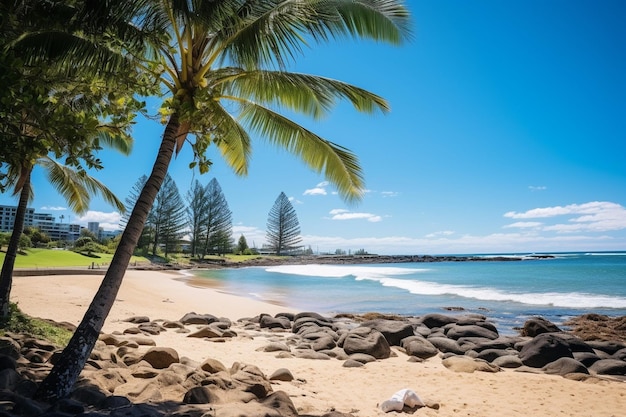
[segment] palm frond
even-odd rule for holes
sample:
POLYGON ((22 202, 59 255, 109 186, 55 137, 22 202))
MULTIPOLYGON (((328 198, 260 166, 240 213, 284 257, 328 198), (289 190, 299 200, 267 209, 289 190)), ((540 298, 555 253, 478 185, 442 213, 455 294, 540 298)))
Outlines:
POLYGON ((121 153, 126 156, 130 154, 133 148, 134 141, 132 137, 124 134, 114 127, 106 126, 100 126, 98 129, 98 140, 101 145, 104 145, 121 153))
POLYGON ((235 77, 226 85, 226 91, 231 91, 235 95, 241 97, 248 97, 257 102, 276 104, 282 107, 317 118, 324 116, 334 107, 339 99, 347 99, 358 111, 372 113, 377 110, 385 112, 389 110, 388 104, 383 98, 364 89, 339 81, 323 77, 305 74, 276 71, 246 71, 235 77))
POLYGON ((103 198, 106 201, 122 212, 125 210, 124 205, 106 186, 96 179, 90 176, 84 171, 78 171, 60 163, 48 157, 43 157, 38 162, 45 170, 50 182, 66 200, 71 209, 78 214, 83 214, 88 210, 91 199, 91 195, 99 193, 103 198))
POLYGON ((347 201, 356 201, 362 197, 364 190, 364 182, 360 166, 356 156, 345 148, 324 139, 285 117, 267 108, 251 103, 247 103, 242 106, 241 118, 253 130, 261 134, 263 138, 297 156, 313 170, 324 175, 328 180, 336 186, 340 195, 347 201))
POLYGON ((250 67, 255 65, 275 63, 282 67, 305 47, 308 41, 323 42, 339 37, 350 36, 397 44, 410 37, 410 14, 402 3, 396 0, 315 0, 309 1, 287 0, 280 2, 255 2, 248 15, 243 19, 225 46, 228 58, 236 64, 250 67))
POLYGON ((79 71, 105 77, 124 71, 131 72, 134 68, 129 57, 109 48, 78 36, 60 31, 47 31, 40 33, 35 32, 23 35, 12 45, 15 49, 23 51, 26 64, 32 64, 39 61, 46 60, 54 61, 58 65, 57 69, 69 72, 79 71))

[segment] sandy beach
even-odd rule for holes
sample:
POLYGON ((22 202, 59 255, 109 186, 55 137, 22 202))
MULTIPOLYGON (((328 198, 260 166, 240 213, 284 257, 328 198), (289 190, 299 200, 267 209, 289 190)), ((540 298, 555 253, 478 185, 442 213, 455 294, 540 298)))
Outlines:
MULTIPOLYGON (((397 412, 385 413, 377 406, 397 391, 406 388, 415 391, 421 399, 439 406, 419 408, 414 414, 422 416, 594 416, 621 416, 626 414, 626 390, 623 382, 592 378, 583 382, 550 375, 519 372, 508 370, 495 373, 478 372, 470 373, 454 372, 444 367, 437 356, 422 362, 413 362, 400 350, 391 358, 373 362, 359 368, 345 368, 340 360, 318 360, 294 358, 278 358, 275 353, 256 351, 275 336, 271 333, 242 334, 222 343, 210 342, 204 339, 189 338, 184 334, 168 331, 152 337, 157 345, 174 348, 180 355, 201 362, 208 358, 217 359, 229 368, 235 362, 255 364, 268 376, 279 368, 287 368, 295 377, 295 381, 271 383, 274 391, 283 391, 288 394, 300 413, 320 415, 334 410, 359 416, 397 415, 397 412)), ((109 333, 120 332, 131 326, 125 320, 134 316, 147 316, 151 319, 178 320, 189 312, 226 317, 233 321, 263 313, 274 315, 280 312, 294 312, 282 306, 223 293, 217 288, 190 286, 179 272, 128 270, 117 299, 102 331, 109 333)), ((78 324, 103 277, 95 275, 20 276, 14 278, 12 298, 26 314, 78 324)))

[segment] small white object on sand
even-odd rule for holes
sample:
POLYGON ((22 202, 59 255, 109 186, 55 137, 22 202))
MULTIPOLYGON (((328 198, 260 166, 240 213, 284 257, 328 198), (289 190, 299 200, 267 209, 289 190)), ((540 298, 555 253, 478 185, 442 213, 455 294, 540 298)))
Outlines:
POLYGON ((381 410, 385 412, 396 411, 401 411, 406 404, 408 407, 412 407, 419 406, 421 407, 426 406, 415 392, 409 389, 403 389, 393 394, 391 398, 383 402, 380 406, 381 410))

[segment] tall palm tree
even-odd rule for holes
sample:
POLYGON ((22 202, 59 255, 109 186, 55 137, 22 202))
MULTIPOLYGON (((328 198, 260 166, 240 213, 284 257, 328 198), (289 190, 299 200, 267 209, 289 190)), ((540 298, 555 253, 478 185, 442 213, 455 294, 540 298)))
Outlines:
MULTIPOLYGON (((100 287, 71 340, 49 375, 38 388, 37 398, 51 400, 66 396, 71 390, 91 351, 113 303, 155 197, 162 184, 174 152, 178 153, 189 139, 200 171, 206 173, 211 163, 205 156, 209 146, 214 145, 237 175, 247 175, 250 152, 250 133, 254 132, 271 143, 285 148, 332 182, 347 201, 361 198, 364 188, 362 173, 356 157, 346 149, 320 137, 281 114, 279 110, 287 110, 317 118, 327 113, 339 99, 348 99, 358 111, 369 112, 389 110, 385 100, 365 90, 333 79, 284 71, 288 63, 310 43, 323 42, 339 37, 360 37, 397 44, 409 35, 409 13, 399 0, 300 0, 272 1, 247 0, 185 1, 147 0, 136 2, 120 2, 127 8, 133 3, 139 8, 127 16, 138 31, 151 34, 152 44, 145 55, 130 57, 147 76, 153 77, 167 95, 161 109, 165 126, 158 154, 149 177, 137 200, 110 265, 100 287)), ((79 38, 73 51, 90 50, 86 45, 79 38)), ((118 27, 119 21, 106 15, 118 27)), ((100 18, 107 13, 99 9, 100 18)))

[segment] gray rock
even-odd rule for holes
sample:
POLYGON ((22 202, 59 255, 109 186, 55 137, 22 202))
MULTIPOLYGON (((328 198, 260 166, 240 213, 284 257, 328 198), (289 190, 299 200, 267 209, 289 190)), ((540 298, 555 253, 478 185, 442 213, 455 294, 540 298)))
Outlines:
POLYGON ((605 375, 621 375, 626 376, 626 362, 620 360, 614 359, 602 359, 595 362, 589 369, 598 374, 605 375))
POLYGON ((423 359, 427 359, 436 355, 439 353, 439 350, 427 339, 417 336, 414 336, 406 338, 402 341, 402 346, 405 350, 408 355, 416 357, 423 359))
POLYGON ((343 342, 343 348, 349 356, 350 355, 356 353, 366 353, 378 359, 382 359, 390 357, 391 353, 390 347, 386 339, 381 333, 376 330, 365 327, 358 327, 348 332, 343 342))
POLYGON ((489 328, 477 325, 454 325, 447 331, 446 336, 453 339, 457 340, 463 338, 477 337, 482 338, 493 340, 498 338, 498 333, 489 328))
POLYGON ((566 357, 562 357, 553 362, 548 364, 542 368, 542 371, 549 374, 563 375, 575 373, 581 373, 588 374, 589 372, 587 368, 583 364, 576 360, 572 358, 566 357))
POLYGON ((522 361, 520 359, 517 355, 513 355, 509 354, 510 355, 499 356, 493 360, 492 364, 504 368, 511 369, 518 368, 523 365, 522 361))
POLYGON ((461 355, 465 353, 465 349, 462 348, 457 341, 444 337, 434 336, 436 337, 428 337, 427 340, 431 343, 440 351, 444 353, 449 353, 449 352, 453 353, 457 355, 461 355))
POLYGON ((527 320, 524 324, 521 332, 522 336, 536 337, 540 334, 546 333, 561 332, 560 328, 551 322, 541 317, 534 317, 527 320))
POLYGON ((458 319, 454 317, 436 313, 424 315, 421 319, 421 323, 431 329, 435 328, 439 328, 451 323, 455 323, 458 322, 458 319))
POLYGON ((560 338, 551 333, 544 333, 539 335, 523 346, 520 352, 520 358, 523 364, 530 367, 540 368, 563 357, 573 358, 573 355, 567 343, 560 338))
POLYGON ((401 346, 402 339, 415 335, 414 329, 412 324, 405 321, 388 320, 380 319, 373 320, 367 321, 361 324, 362 327, 368 327, 376 330, 383 334, 383 335, 387 340, 390 346, 401 346))

